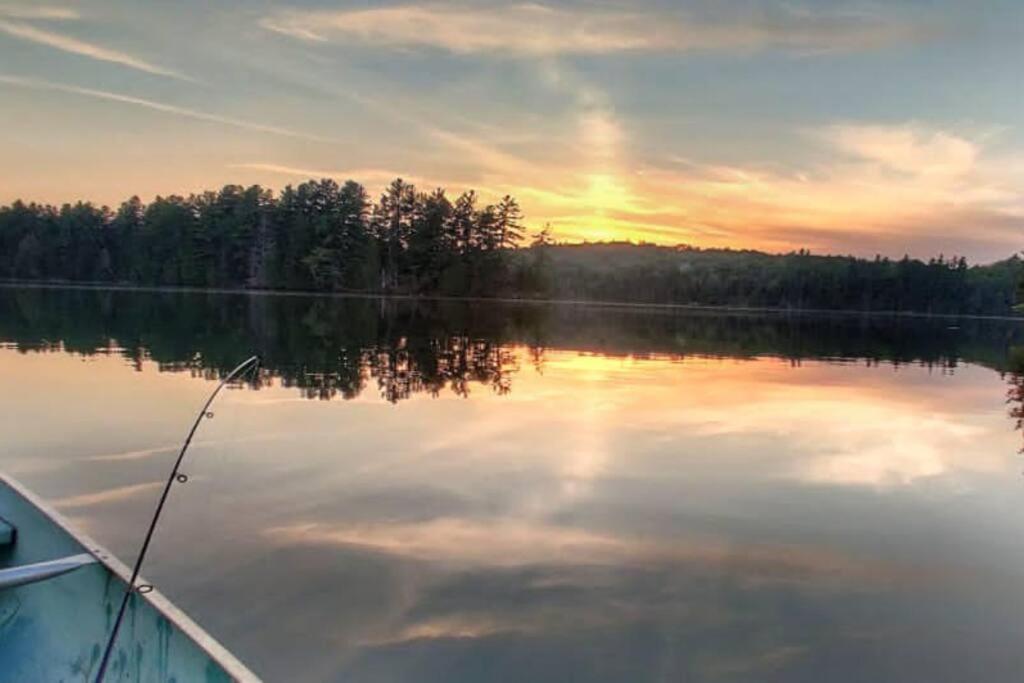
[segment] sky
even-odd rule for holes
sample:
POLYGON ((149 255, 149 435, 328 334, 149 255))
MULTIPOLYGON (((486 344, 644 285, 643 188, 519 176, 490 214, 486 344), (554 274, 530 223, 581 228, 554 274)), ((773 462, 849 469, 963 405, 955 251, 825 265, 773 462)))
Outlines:
POLYGON ((520 200, 531 232, 547 224, 560 241, 625 239, 666 244, 898 256, 964 255, 976 263, 1008 257, 1024 245, 1024 100, 1020 93, 1020 68, 1024 61, 1024 5, 1014 0, 881 2, 737 0, 505 3, 481 2, 205 2, 141 3, 101 0, 42 3, 0 0, 0 198, 59 203, 82 199, 114 206, 135 193, 144 199, 254 182, 276 190, 312 178, 356 179, 375 194, 395 176, 424 188, 475 189, 489 202, 509 192, 520 200))

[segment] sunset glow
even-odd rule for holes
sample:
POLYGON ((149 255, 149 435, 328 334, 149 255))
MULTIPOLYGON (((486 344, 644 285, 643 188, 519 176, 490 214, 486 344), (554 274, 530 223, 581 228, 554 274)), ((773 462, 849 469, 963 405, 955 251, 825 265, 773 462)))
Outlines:
POLYGON ((531 231, 550 224, 556 240, 628 240, 672 244, 925 257, 955 253, 985 262, 1017 252, 1024 219, 1024 157, 1018 77, 1021 12, 1015 2, 990 3, 982 14, 961 3, 888 3, 839 8, 827 2, 689 3, 683 8, 656 2, 606 4, 593 8, 573 3, 330 3, 125 5, 115 0, 46 5, 21 2, 0 3, 0 143, 0 199, 61 203, 81 199, 113 205, 132 195, 188 194, 230 183, 257 183, 275 189, 313 177, 353 178, 376 194, 393 176, 455 192, 474 187, 488 201, 509 193, 519 197, 531 231))

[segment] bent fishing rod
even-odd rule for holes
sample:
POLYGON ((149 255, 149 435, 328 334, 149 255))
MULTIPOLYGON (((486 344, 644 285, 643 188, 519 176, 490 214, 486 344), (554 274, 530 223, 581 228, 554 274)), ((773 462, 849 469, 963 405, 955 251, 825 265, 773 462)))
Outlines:
POLYGON ((171 488, 175 482, 184 483, 188 480, 188 476, 178 471, 202 420, 214 417, 209 409, 223 387, 246 371, 258 368, 259 356, 252 356, 234 368, 217 386, 210 395, 196 417, 169 474, 151 520, 141 548, 137 556, 122 600, 102 657, 94 683, 103 683, 116 640, 128 606, 132 593, 148 593, 154 588, 147 584, 135 585, 171 488))

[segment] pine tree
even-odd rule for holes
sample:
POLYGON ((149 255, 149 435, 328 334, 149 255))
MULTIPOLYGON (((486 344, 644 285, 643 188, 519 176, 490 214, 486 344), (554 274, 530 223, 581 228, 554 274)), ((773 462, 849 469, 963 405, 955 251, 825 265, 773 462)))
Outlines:
POLYGON ((474 191, 470 190, 459 196, 453 206, 447 233, 454 244, 454 250, 461 254, 466 254, 475 248, 477 242, 476 227, 476 195, 474 191))
POLYGON ((436 288, 443 272, 448 265, 448 256, 453 250, 447 228, 453 208, 443 189, 439 188, 429 195, 421 194, 417 196, 409 244, 409 258, 416 289, 422 291, 430 291, 436 288))
POLYGON ((496 209, 496 229, 498 233, 498 247, 512 249, 518 245, 523 236, 522 213, 517 201, 509 195, 505 195, 499 203, 496 209))
POLYGON ((399 271, 404 250, 408 246, 416 200, 415 188, 398 177, 389 186, 382 195, 374 213, 374 227, 375 235, 384 248, 385 258, 385 267, 381 274, 381 286, 385 289, 397 289, 399 284, 399 271))

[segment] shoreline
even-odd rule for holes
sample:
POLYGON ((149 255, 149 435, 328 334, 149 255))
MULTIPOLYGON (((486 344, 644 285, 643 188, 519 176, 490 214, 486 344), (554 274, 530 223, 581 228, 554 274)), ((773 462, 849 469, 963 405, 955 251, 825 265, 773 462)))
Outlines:
POLYGON ((0 287, 7 289, 66 289, 160 293, 251 295, 257 296, 347 298, 411 301, 432 301, 478 303, 495 303, 516 305, 573 306, 654 312, 698 312, 744 314, 840 316, 845 317, 877 317, 956 320, 962 319, 1024 322, 1024 316, 990 314, 938 313, 911 311, 765 307, 749 306, 612 301, 595 300, 431 295, 352 291, 325 292, 321 291, 178 286, 157 286, 110 283, 21 280, 0 279, 0 287))

